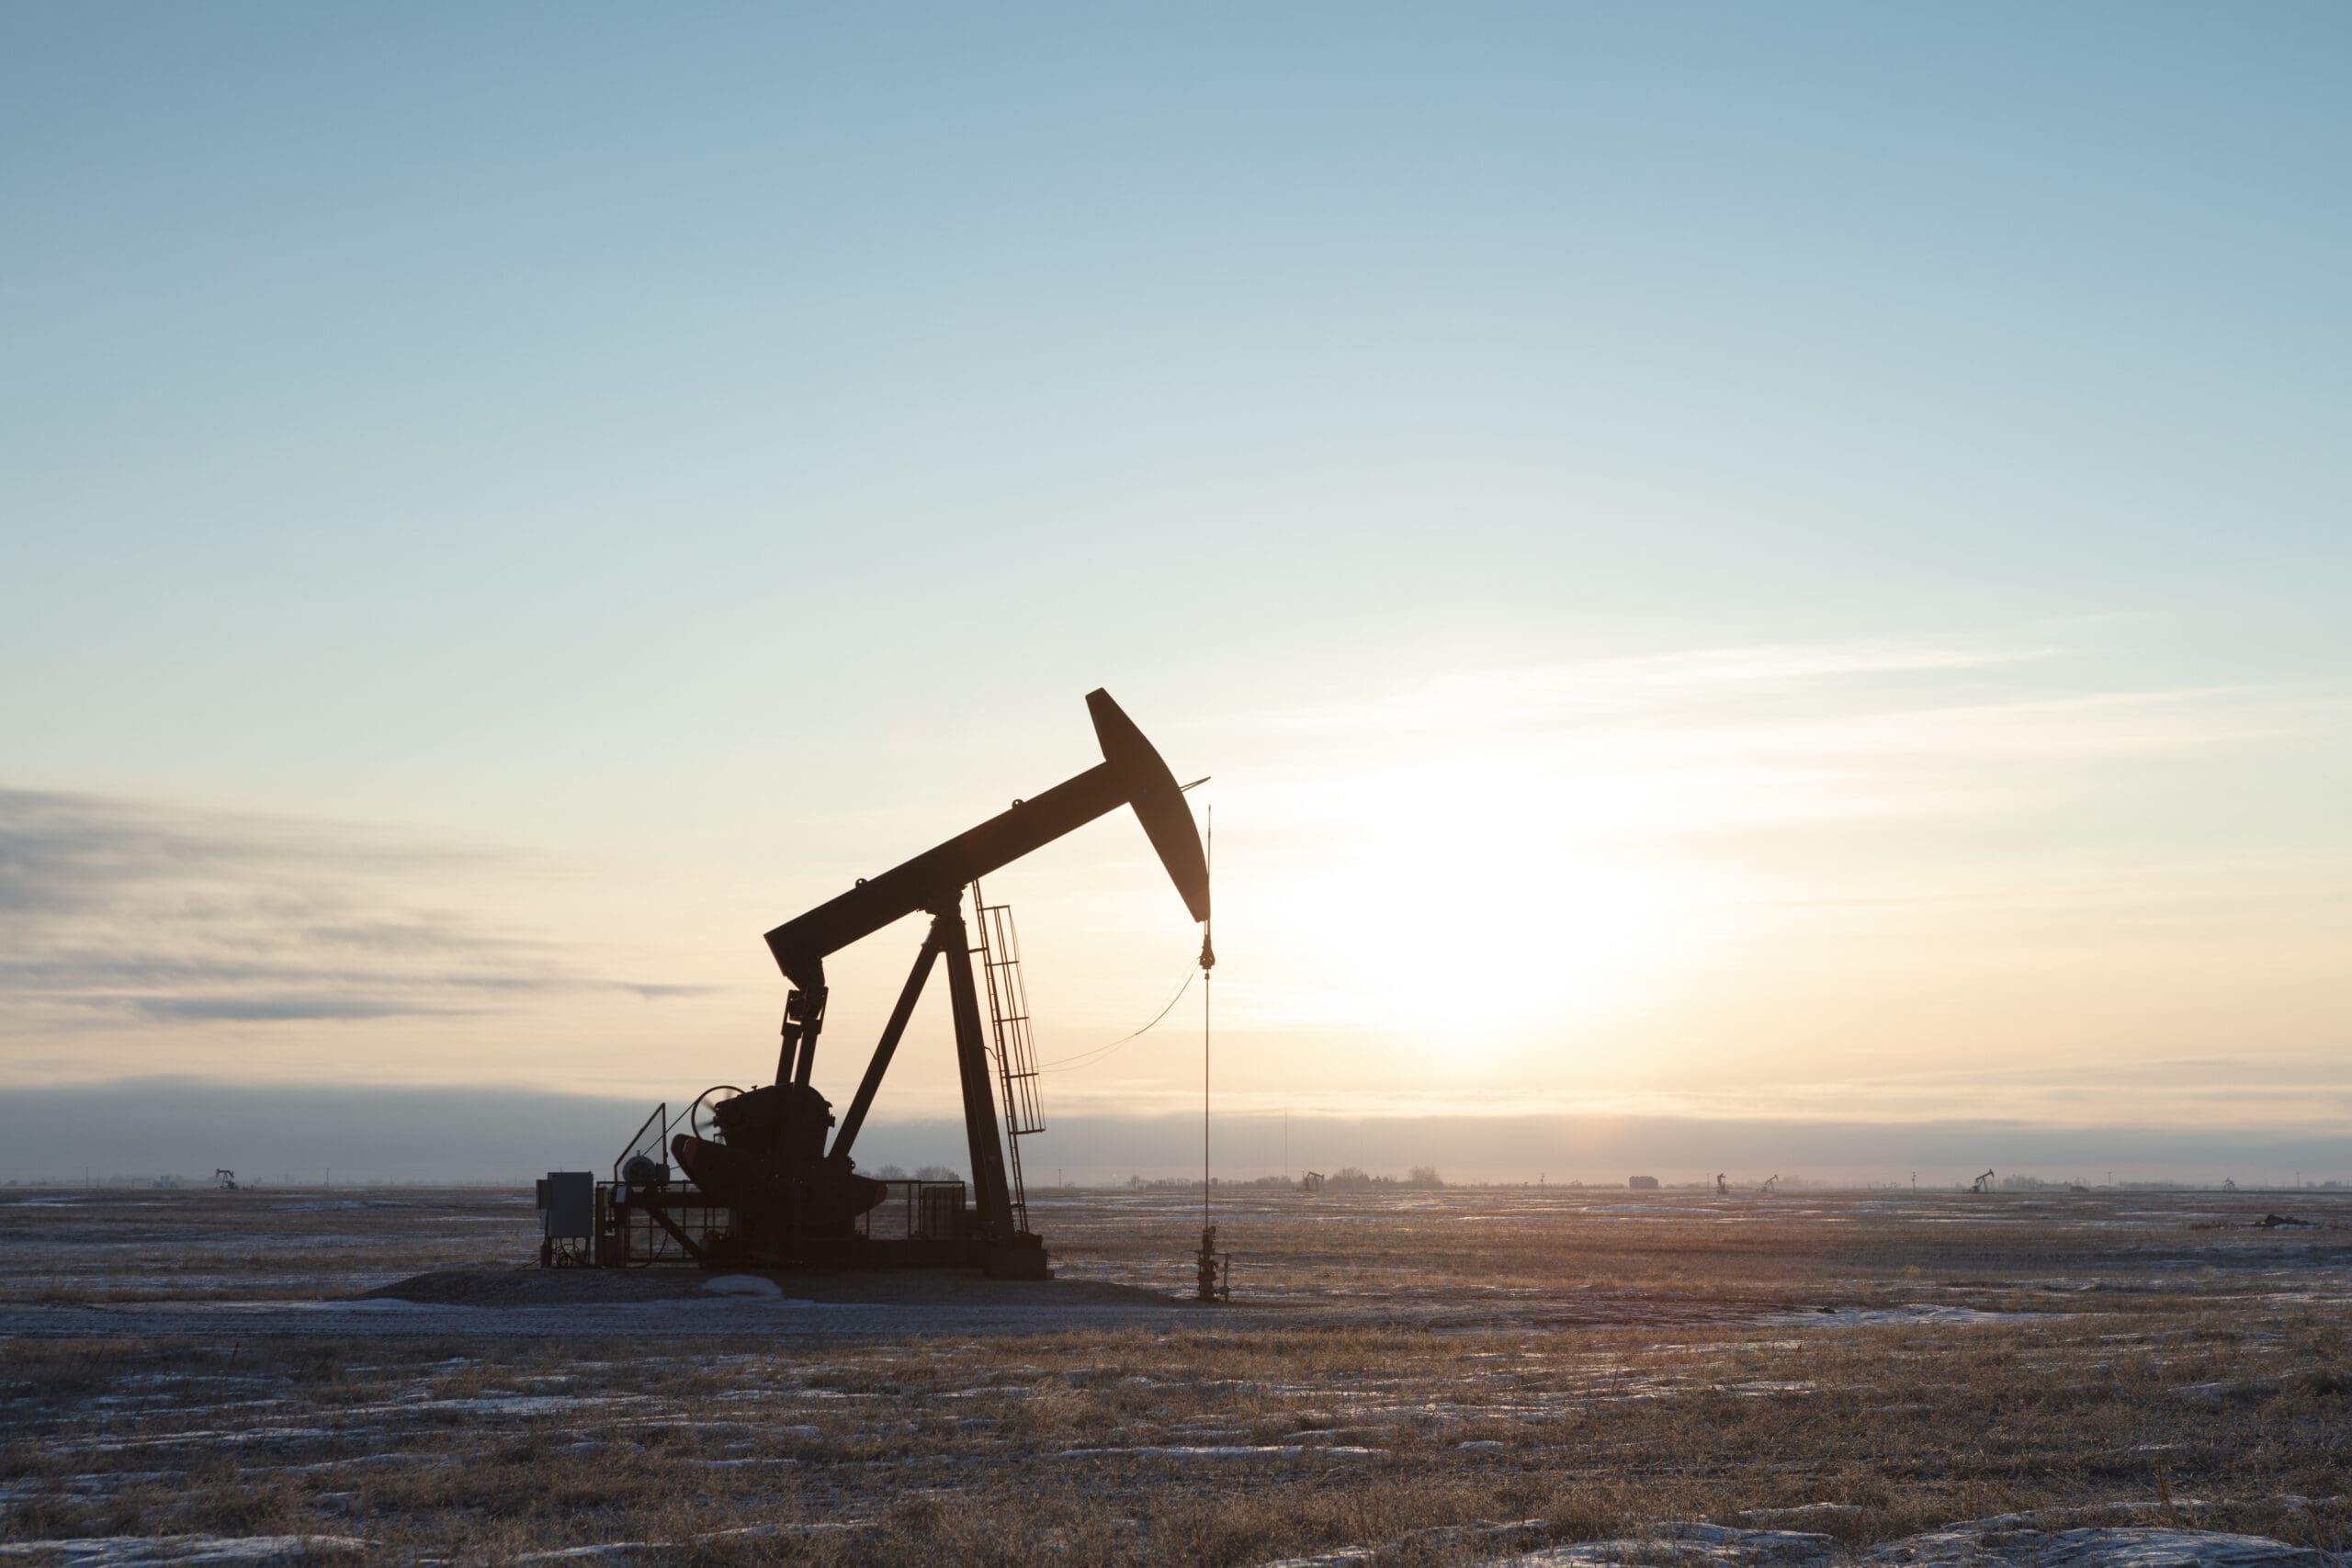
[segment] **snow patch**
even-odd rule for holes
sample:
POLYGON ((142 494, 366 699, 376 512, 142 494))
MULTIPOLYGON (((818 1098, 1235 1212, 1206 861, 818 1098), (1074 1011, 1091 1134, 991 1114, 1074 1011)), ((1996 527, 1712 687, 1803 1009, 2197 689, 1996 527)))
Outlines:
POLYGON ((1261 1458, 1295 1459, 1305 1455, 1369 1457, 1385 1454, 1385 1450, 1351 1446, 1311 1446, 1290 1444, 1286 1445, 1165 1445, 1116 1448, 1084 1448, 1058 1451, 1047 1457, 1061 1459, 1128 1458, 1206 1459, 1261 1458))
POLYGON ((1758 1322, 1783 1326, 1965 1325, 2018 1321, 2044 1321, 2071 1314, 1986 1311, 1959 1306, 1917 1303, 1894 1308, 1840 1308, 1769 1314, 1758 1322))
POLYGON ((512 1560, 516 1563, 626 1562, 638 1553, 658 1550, 654 1542, 617 1541, 613 1542, 548 1550, 523 1554, 512 1560))
POLYGON ((753 1302, 788 1307, 813 1307, 816 1303, 809 1300, 787 1297, 775 1280, 758 1275, 725 1275, 711 1280, 701 1287, 701 1294, 729 1301, 753 1302))
POLYGON ((1611 1568, 1623 1563, 1670 1563, 1676 1568, 1823 1568, 1847 1562, 1894 1568, 2352 1568, 2352 1555, 2297 1547, 2266 1537, 2170 1529, 2095 1528, 2045 1532, 2027 1527, 2023 1515, 1955 1524, 1854 1554, 1825 1535, 1790 1530, 1746 1529, 1699 1523, 1662 1523, 1645 1537, 1562 1545, 1489 1561, 1500 1568, 1611 1568))
POLYGON ((147 1564, 245 1564, 302 1562, 318 1555, 366 1551, 373 1543, 354 1537, 290 1535, 225 1537, 184 1534, 166 1536, 122 1536, 0 1543, 0 1559, 34 1559, 63 1568, 132 1568, 147 1564))
POLYGON ((299 1308, 359 1313, 443 1313, 460 1309, 447 1303, 413 1302, 395 1297, 370 1297, 348 1301, 291 1303, 299 1308))

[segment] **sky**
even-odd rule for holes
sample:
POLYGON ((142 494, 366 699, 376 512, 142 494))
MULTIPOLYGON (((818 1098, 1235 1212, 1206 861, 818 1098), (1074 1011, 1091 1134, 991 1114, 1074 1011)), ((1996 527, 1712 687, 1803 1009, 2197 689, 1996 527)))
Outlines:
MULTIPOLYGON (((0 12, 0 1084, 24 1092, 135 1080, 551 1091, 646 1102, 768 1074, 783 993, 761 931, 1097 760, 1082 694, 1106 686, 1216 814, 1215 1096, 1233 1117, 1655 1117, 1913 1126, 1943 1121, 2304 1139, 2352 1111, 2352 14, 2335 5, 805 7, 410 6, 377 13, 261 5, 15 6, 0 12)), ((1200 1102, 1201 991, 1111 1053, 1184 984, 1199 939, 1131 819, 1098 822, 988 882, 1017 912, 1051 1117, 1165 1117, 1200 1102)), ((922 932, 912 921, 840 956, 819 1086, 843 1102, 922 932)), ((944 1006, 930 998, 876 1110, 885 1122, 953 1113, 944 1006)))

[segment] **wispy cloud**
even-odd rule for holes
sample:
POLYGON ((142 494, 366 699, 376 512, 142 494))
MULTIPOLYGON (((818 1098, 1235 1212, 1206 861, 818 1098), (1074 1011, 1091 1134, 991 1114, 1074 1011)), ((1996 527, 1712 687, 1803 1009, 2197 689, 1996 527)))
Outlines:
POLYGON ((2352 713, 2344 698, 2249 686, 2192 685, 2122 688, 2088 682, 2059 646, 1934 642, 1738 647, 1446 675, 1358 701, 1266 712, 1251 727, 1282 737, 1286 756, 1252 805, 1304 825, 1344 824, 1351 814, 1418 810, 1433 819, 1465 808, 1501 815, 1537 835, 1574 824, 1577 838, 1633 838, 1759 825, 1984 811, 2042 796, 2072 765, 2177 755, 2332 729, 2352 713))
POLYGON ((1271 711, 1255 720, 1259 728, 1292 734, 1484 732, 1500 725, 1530 727, 1624 717, 1647 718, 1732 702, 1816 690, 1833 682, 1860 686, 1876 678, 1959 673, 2005 669, 2058 658, 2065 651, 2058 647, 1928 642, 1917 644, 1866 642, 1710 648, 1658 654, 1451 672, 1368 698, 1271 711))
POLYGON ((2248 1050, 2244 1055, 2032 1062, 2010 1060, 1741 1087, 1728 1091, 1657 1092, 1611 1097, 1593 1108, 1619 1112, 1676 1114, 1718 1121, 1805 1115, 1840 1122, 1932 1120, 1963 1114, 1993 1118, 2022 1125, 2056 1126, 2080 1123, 2092 1107, 2098 1120, 2124 1125, 2225 1128, 2340 1128, 2352 1107, 2352 1069, 2325 1053, 2282 1054, 2248 1050))
MULTIPOLYGON (((2086 1123, 2243 1132, 2322 1131, 2339 1134, 2352 1111, 2352 1071, 2330 1055, 2248 1054, 2245 1056, 1993 1066, 1743 1085, 1716 1089, 1555 1086, 1504 1089, 1431 1082, 1403 1089, 1324 1085, 1304 1089, 1226 1089, 1217 1096, 1219 1115, 1314 1115, 1377 1118, 1657 1117, 1713 1125, 1801 1119, 1829 1127, 1976 1119, 2022 1127, 2055 1128, 2086 1123)), ((1056 1085, 1057 1104, 1074 1113, 1178 1112, 1199 1104, 1198 1084, 1056 1085)))
POLYGON ((18 1033, 143 1021, 182 1024, 353 1021, 506 1011, 545 993, 620 988, 654 1000, 693 988, 604 980, 585 973, 556 944, 424 902, 419 894, 452 881, 517 873, 515 856, 417 841, 371 828, 192 811, 82 794, 0 790, 0 1029, 18 1033))
POLYGON ((303 997, 141 996, 124 999, 141 1016, 161 1021, 341 1021, 408 1016, 450 1010, 356 997, 312 996, 303 997))

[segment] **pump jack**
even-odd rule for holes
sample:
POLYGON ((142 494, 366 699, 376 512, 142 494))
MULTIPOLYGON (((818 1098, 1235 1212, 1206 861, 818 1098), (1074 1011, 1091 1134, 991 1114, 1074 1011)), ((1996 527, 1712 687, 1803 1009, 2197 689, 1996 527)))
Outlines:
POLYGON ((973 1207, 957 1217, 954 1262, 979 1262, 994 1276, 1044 1278, 1046 1266, 1041 1239, 1028 1229, 1017 1176, 1009 1177, 979 1010, 979 992, 963 908, 964 887, 1125 804, 1132 807, 1194 921, 1210 919, 1209 874, 1201 840, 1181 787, 1159 753, 1102 689, 1086 696, 1103 761, 766 932, 765 942, 789 986, 775 1082, 710 1104, 717 1137, 705 1137, 699 1100, 692 1130, 671 1136, 668 1150, 704 1203, 731 1211, 731 1230, 697 1245, 668 1215, 683 1195, 665 1200, 649 1178, 659 1162, 630 1161, 639 1195, 616 1179, 617 1203, 643 1206, 699 1262, 855 1261, 874 1251, 859 1246, 858 1219, 885 1200, 886 1184, 856 1174, 852 1151, 934 964, 946 971, 973 1187, 973 1207), (811 1083, 828 999, 824 959, 918 911, 931 915, 930 928, 836 1134, 831 1104, 811 1083))

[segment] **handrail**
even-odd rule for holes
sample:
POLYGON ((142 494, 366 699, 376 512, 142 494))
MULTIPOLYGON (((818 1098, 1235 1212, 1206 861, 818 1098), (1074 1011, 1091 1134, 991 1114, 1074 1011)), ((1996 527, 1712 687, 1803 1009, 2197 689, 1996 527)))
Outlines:
POLYGON ((654 1146, 656 1158, 666 1167, 668 1160, 668 1140, 667 1105, 665 1100, 658 1105, 612 1164, 612 1179, 616 1183, 622 1180, 621 1170, 632 1157, 643 1150, 648 1131, 659 1127, 654 1146))

